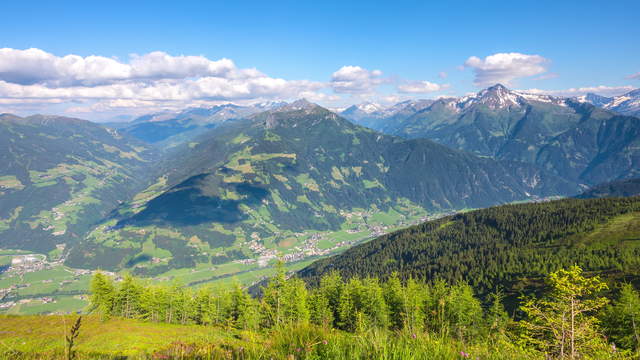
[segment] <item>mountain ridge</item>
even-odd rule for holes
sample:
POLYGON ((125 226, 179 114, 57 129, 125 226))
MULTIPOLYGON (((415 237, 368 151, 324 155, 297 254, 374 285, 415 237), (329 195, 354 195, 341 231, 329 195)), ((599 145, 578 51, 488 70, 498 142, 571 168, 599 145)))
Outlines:
MULTIPOLYGON (((167 172, 147 191, 134 196, 141 201, 124 204, 112 219, 107 220, 70 254, 69 264, 78 267, 120 268, 140 256, 143 243, 151 241, 156 248, 172 249, 171 266, 184 267, 210 261, 211 253, 224 254, 230 261, 255 258, 279 251, 306 257, 317 252, 312 233, 345 230, 361 232, 353 221, 383 213, 392 214, 397 219, 427 211, 447 211, 454 208, 479 207, 500 203, 577 192, 577 186, 530 165, 479 158, 424 139, 407 140, 378 133, 354 124, 326 109, 301 99, 281 108, 256 114, 242 120, 225 123, 178 149, 174 159, 166 164, 167 172), (108 261, 81 257, 86 252, 110 254, 108 261), (303 241, 300 247, 308 247, 310 253, 276 245, 303 241), (178 250, 186 241, 194 246, 178 250)), ((141 272, 156 273, 166 268, 143 261, 135 264, 141 272)))

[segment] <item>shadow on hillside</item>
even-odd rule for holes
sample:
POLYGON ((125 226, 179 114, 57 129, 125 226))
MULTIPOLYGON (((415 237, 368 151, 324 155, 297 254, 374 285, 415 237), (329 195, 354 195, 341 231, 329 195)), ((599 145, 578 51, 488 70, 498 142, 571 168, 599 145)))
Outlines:
POLYGON ((130 218, 122 220, 118 223, 117 227, 133 224, 137 225, 160 224, 182 226, 190 226, 213 222, 224 223, 235 223, 243 220, 247 217, 240 209, 240 205, 252 206, 260 203, 269 194, 267 190, 254 184, 246 183, 238 183, 226 184, 229 188, 243 197, 239 200, 220 199, 220 197, 203 194, 202 189, 207 186, 205 179, 210 174, 201 174, 190 178, 150 201, 144 210, 130 218))

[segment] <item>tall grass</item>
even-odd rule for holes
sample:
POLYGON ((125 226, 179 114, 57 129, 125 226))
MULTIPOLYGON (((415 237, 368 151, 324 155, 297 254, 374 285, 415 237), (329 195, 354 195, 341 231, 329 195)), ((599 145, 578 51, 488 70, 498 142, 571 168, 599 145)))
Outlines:
MULTIPOLYGON (((83 320, 82 330, 75 343, 76 359, 185 359, 291 359, 379 359, 390 360, 409 359, 542 359, 541 355, 520 349, 507 339, 481 339, 468 343, 428 333, 417 333, 372 329, 356 333, 351 333, 304 324, 291 325, 260 332, 231 330, 213 327, 144 323, 136 320, 114 319, 103 322, 95 317, 89 316, 83 320)), ((64 337, 56 339, 56 334, 63 334, 64 319, 59 316, 0 317, 0 358, 22 360, 61 360, 66 358, 64 337)))

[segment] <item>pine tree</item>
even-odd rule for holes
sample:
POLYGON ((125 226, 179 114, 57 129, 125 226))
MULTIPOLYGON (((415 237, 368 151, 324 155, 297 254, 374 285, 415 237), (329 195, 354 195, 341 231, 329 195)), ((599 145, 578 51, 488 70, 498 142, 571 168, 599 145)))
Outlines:
POLYGON ((334 326, 334 314, 333 310, 330 305, 329 299, 325 295, 322 291, 316 290, 311 295, 309 299, 310 317, 311 322, 316 325, 321 326, 326 329, 330 328, 334 326))
POLYGON ((337 328, 340 320, 339 309, 340 299, 345 285, 341 276, 336 272, 331 272, 321 278, 320 284, 317 291, 327 300, 329 309, 331 309, 333 321, 332 326, 337 328))
POLYGON ((405 298, 404 302, 405 306, 405 328, 414 334, 423 331, 425 320, 425 288, 411 277, 407 282, 404 293, 405 293, 405 298))
POLYGON ((310 316, 307 302, 308 300, 308 291, 305 284, 301 279, 295 278, 291 278, 286 281, 284 289, 284 298, 283 315, 286 323, 308 323, 310 316))
POLYGON ((119 286, 114 299, 115 314, 127 318, 133 318, 139 316, 140 304, 140 298, 142 291, 142 287, 138 280, 129 274, 126 274, 119 286))
POLYGON ((491 335, 504 335, 507 329, 510 319, 505 309, 503 304, 504 294, 501 290, 499 290, 489 295, 490 302, 490 306, 487 310, 486 319, 486 323, 488 327, 488 330, 491 335))
POLYGON ((640 293, 630 284, 624 284, 621 288, 620 294, 618 298, 612 305, 607 308, 603 317, 607 326, 606 333, 613 339, 615 343, 624 348, 637 351, 640 351, 640 293))
POLYGON ((112 315, 114 305, 115 293, 115 288, 112 280, 101 272, 97 272, 92 279, 90 287, 91 294, 90 299, 90 311, 95 311, 101 314, 106 319, 112 315))
POLYGON ((362 286, 361 282, 358 278, 353 278, 346 283, 340 294, 337 311, 338 315, 338 328, 347 331, 353 332, 357 330, 359 307, 359 293, 362 286))
POLYGON ((384 286, 384 297, 388 308, 390 319, 390 327, 395 330, 398 330, 403 328, 405 321, 406 314, 405 301, 403 292, 403 288, 397 273, 393 273, 389 279, 386 282, 384 286))
POLYGON ((598 331, 598 319, 594 316, 595 312, 605 306, 608 302, 606 298, 598 296, 599 291, 607 289, 607 285, 597 277, 587 278, 582 275, 582 269, 577 266, 573 266, 567 270, 562 269, 547 276, 547 283, 551 290, 547 296, 541 299, 532 298, 525 298, 520 308, 526 315, 528 319, 518 322, 522 329, 524 342, 535 346, 546 353, 563 358, 575 359, 581 356, 598 350, 603 344, 602 337, 598 331))
POLYGON ((279 326, 285 323, 285 309, 286 305, 285 300, 285 294, 287 290, 286 273, 282 262, 277 263, 277 272, 275 276, 270 279, 267 287, 263 287, 263 297, 261 307, 264 314, 264 325, 269 328, 272 327, 279 326))
POLYGON ((384 291, 377 278, 367 278, 363 281, 361 295, 362 311, 366 318, 366 323, 371 327, 386 329, 389 325, 389 313, 387 304, 384 295, 384 291))
POLYGON ((231 293, 231 305, 229 313, 235 328, 249 330, 255 330, 259 327, 260 321, 260 316, 257 303, 239 284, 235 284, 232 292, 231 293))
POLYGON ((482 326, 483 311, 479 300, 474 295, 473 290, 469 284, 462 282, 451 287, 450 293, 446 303, 446 316, 451 328, 460 340, 466 340, 472 335, 477 334, 482 326))

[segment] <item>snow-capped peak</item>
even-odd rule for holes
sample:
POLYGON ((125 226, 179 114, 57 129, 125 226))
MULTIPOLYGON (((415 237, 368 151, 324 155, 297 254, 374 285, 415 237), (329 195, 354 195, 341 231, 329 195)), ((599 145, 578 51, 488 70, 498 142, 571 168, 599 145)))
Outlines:
POLYGON ((564 98, 547 95, 530 93, 519 91, 511 90, 500 84, 497 84, 474 94, 470 94, 459 98, 446 98, 438 100, 452 110, 457 112, 465 110, 475 105, 483 105, 493 110, 514 108, 518 109, 530 102, 539 102, 550 103, 561 106, 566 106, 566 99, 564 98))
POLYGON ((609 103, 614 99, 591 93, 587 93, 587 94, 581 96, 575 97, 575 100, 581 103, 589 103, 595 106, 601 107, 604 106, 609 103))
POLYGON ((369 102, 365 102, 360 104, 355 105, 359 110, 368 114, 370 114, 384 110, 384 108, 380 105, 375 103, 369 102))
POLYGON ((610 102, 607 103, 602 106, 605 110, 606 109, 618 112, 622 114, 630 115, 635 116, 640 116, 640 89, 636 89, 622 95, 613 97, 610 102))

